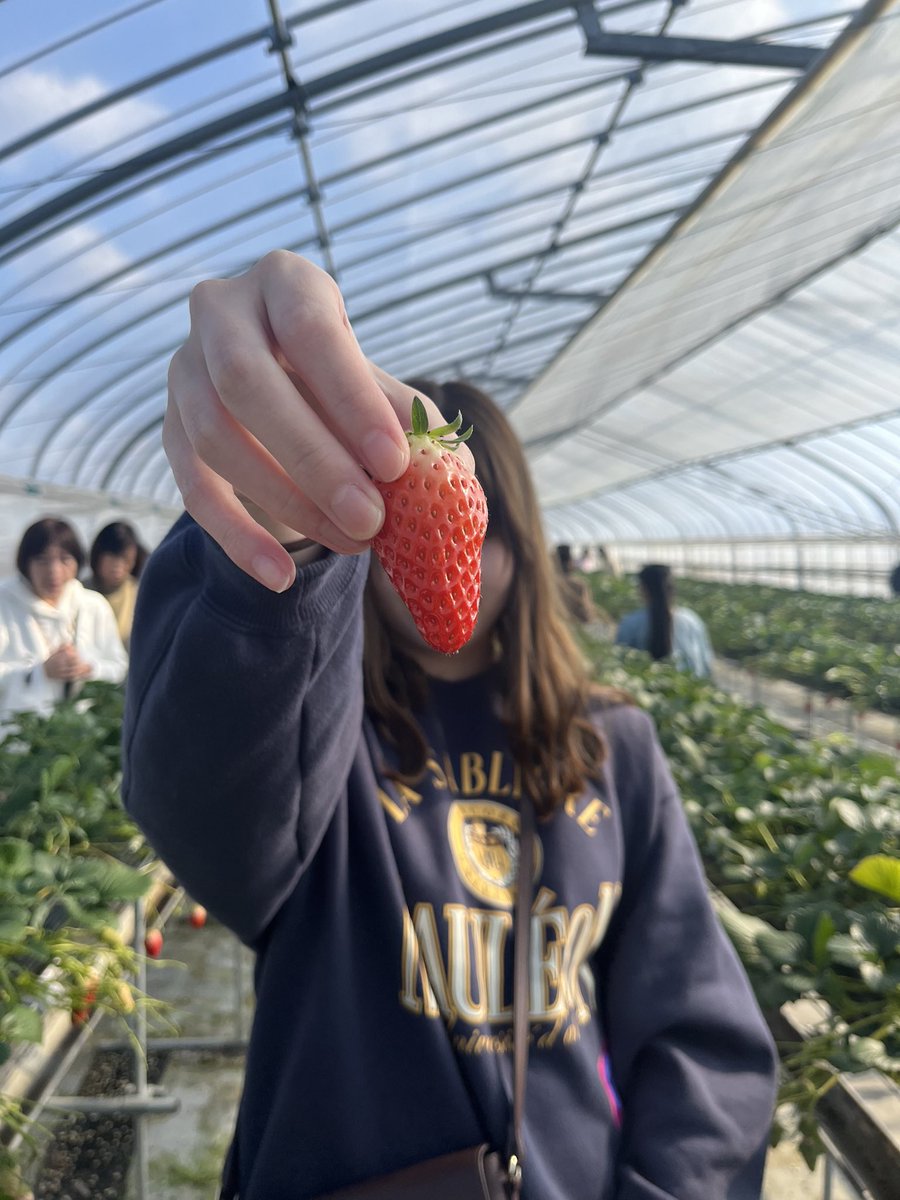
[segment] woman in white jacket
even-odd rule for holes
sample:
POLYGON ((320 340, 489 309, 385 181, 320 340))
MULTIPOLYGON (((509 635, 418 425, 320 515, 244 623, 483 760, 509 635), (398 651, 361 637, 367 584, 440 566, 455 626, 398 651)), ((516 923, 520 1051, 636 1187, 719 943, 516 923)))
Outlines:
POLYGON ((16 558, 17 575, 0 584, 0 726, 18 711, 50 712, 57 702, 70 695, 81 682, 91 679, 122 682, 127 670, 127 660, 109 604, 102 596, 83 587, 77 577, 86 557, 77 535, 67 521, 45 517, 29 527, 21 539, 16 558))

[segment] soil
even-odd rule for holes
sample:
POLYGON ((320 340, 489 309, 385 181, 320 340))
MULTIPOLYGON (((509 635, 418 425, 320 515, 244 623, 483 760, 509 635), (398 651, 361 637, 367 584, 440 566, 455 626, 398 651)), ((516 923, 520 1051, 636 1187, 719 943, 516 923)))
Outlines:
MULTIPOLYGON (((133 1128, 131 1116, 72 1113, 63 1115, 56 1124, 33 1187, 35 1200, 120 1200, 124 1193, 133 1144, 133 1128)), ((128 1051, 113 1050, 95 1053, 78 1093, 85 1096, 123 1096, 133 1089, 133 1055, 128 1051)), ((170 1056, 167 1052, 148 1054, 148 1081, 152 1084, 159 1083, 170 1056)))

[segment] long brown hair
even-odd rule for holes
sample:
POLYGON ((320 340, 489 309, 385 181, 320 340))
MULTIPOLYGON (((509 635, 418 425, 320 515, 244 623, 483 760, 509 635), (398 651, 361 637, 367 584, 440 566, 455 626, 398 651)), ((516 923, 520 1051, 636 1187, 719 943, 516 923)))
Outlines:
MULTIPOLYGON (((488 536, 500 538, 511 553, 515 567, 509 598, 493 631, 500 644, 498 693, 503 703, 502 716, 524 787, 542 815, 552 812, 599 774, 607 749, 589 717, 589 708, 627 700, 624 694, 592 685, 583 659, 569 629, 543 532, 538 503, 522 447, 501 409, 484 393, 463 381, 439 385, 423 378, 408 381, 408 385, 431 398, 449 420, 460 410, 464 427, 475 426, 469 445, 475 458, 478 477, 486 494, 489 517, 488 536)), ((366 590, 364 671, 366 704, 374 720, 399 753, 400 779, 412 783, 423 775, 427 756, 426 739, 409 709, 422 706, 427 696, 427 677, 420 667, 390 645, 371 582, 366 590)))

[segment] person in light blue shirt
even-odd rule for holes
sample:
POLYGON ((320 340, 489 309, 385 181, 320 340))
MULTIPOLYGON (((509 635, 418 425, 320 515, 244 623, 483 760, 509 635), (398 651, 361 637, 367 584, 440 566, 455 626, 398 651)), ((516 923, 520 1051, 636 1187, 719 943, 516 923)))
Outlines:
POLYGON ((674 605, 674 587, 671 570, 666 564, 647 564, 639 571, 638 580, 645 607, 627 614, 620 622, 616 636, 616 643, 647 651, 656 660, 671 659, 679 669, 689 671, 703 679, 712 675, 713 652, 706 625, 692 609, 674 605))

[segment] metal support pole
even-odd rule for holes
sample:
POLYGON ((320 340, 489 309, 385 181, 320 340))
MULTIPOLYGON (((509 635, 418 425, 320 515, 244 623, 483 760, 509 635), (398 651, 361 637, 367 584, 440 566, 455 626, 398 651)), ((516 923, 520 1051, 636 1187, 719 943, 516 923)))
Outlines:
POLYGON ((826 1150, 824 1162, 824 1172, 822 1200, 832 1200, 833 1192, 834 1170, 834 1163, 831 1154, 826 1150))
POLYGON ((337 271, 331 248, 331 240, 321 201, 321 195, 307 135, 308 129, 305 88, 295 78, 288 51, 293 42, 293 37, 285 22, 277 0, 267 0, 273 24, 272 52, 277 54, 281 63, 284 80, 293 98, 294 116, 292 135, 297 142, 305 178, 308 201, 316 229, 317 239, 328 273, 337 281, 337 271))
MULTIPOLYGON (((149 1146, 144 1122, 145 1112, 135 1111, 133 1116, 134 1175, 137 1200, 145 1200, 150 1197, 149 1184, 149 1146)), ((147 1022, 145 1005, 138 1003, 134 1016, 134 1028, 137 1044, 132 1048, 135 1073, 135 1099, 146 1102, 149 1097, 147 1071, 147 1022)), ((134 905, 134 945, 138 959, 138 964, 136 980, 139 995, 146 994, 146 961, 144 954, 146 927, 143 900, 137 900, 134 905)))

